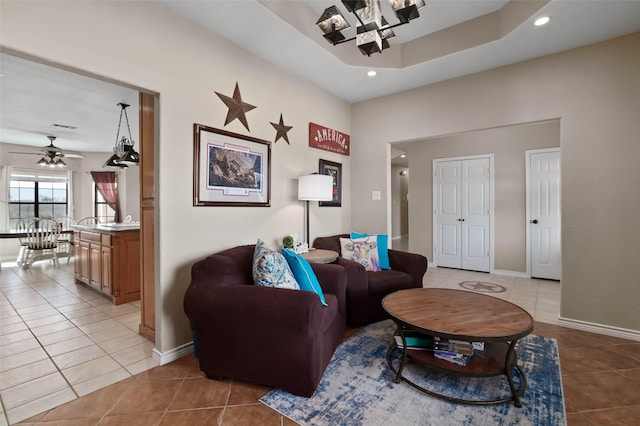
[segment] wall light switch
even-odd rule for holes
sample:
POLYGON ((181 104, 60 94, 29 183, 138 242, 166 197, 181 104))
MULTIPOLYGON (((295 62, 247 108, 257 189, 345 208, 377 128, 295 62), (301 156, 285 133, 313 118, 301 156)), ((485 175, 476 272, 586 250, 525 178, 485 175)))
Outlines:
POLYGON ((381 191, 372 191, 371 195, 372 199, 373 200, 378 201, 376 200, 381 200, 381 191))

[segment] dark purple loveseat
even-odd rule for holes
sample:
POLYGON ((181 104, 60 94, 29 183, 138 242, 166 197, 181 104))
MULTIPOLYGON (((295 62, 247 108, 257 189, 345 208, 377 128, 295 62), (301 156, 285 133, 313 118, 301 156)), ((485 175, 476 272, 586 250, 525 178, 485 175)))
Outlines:
MULTIPOLYGON (((388 249, 391 270, 369 272, 359 263, 339 257, 335 262, 347 269, 347 323, 351 326, 361 326, 388 318, 381 304, 383 298, 394 291, 411 288, 421 288, 423 285, 422 281, 427 269, 427 259, 423 255, 399 251, 388 249)), ((332 250, 341 253, 339 238, 350 238, 349 234, 341 234, 332 236, 315 238, 313 245, 315 248, 332 250)))
POLYGON ((254 286, 252 275, 254 244, 233 248, 214 254, 194 264, 192 268, 192 280, 184 298, 184 310, 194 326, 200 368, 208 378, 216 379, 227 378, 272 386, 294 394, 308 397, 313 394, 344 332, 346 317, 346 270, 338 265, 311 264, 321 285, 328 306, 322 305, 317 294, 307 291, 254 286))

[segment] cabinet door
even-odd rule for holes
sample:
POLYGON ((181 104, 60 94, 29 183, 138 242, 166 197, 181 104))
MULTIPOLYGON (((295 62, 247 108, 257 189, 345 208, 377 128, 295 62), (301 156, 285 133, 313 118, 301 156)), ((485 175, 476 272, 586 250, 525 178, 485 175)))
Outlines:
POLYGON ((90 283, 89 274, 90 276, 90 254, 89 256, 90 244, 83 241, 79 241, 76 246, 76 263, 76 278, 85 283, 88 284, 90 283))
POLYGON ((90 266, 90 285, 97 289, 101 289, 101 252, 99 244, 91 244, 89 248, 90 266))
POLYGON ((112 251, 111 247, 101 246, 101 285, 102 291, 108 294, 112 294, 112 273, 111 269, 112 265, 112 251))

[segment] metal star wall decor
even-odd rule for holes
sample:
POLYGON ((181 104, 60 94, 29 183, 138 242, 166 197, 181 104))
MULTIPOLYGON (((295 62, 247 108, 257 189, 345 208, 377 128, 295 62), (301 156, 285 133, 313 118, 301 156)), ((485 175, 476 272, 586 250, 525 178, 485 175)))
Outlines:
POLYGON ((287 132, 292 129, 292 126, 286 126, 283 121, 283 117, 281 112, 279 123, 275 123, 271 122, 270 123, 276 130, 277 131, 276 136, 274 141, 274 145, 280 138, 283 138, 290 146, 290 143, 288 137, 287 132))
POLYGON ((225 122, 225 126, 237 118, 244 126, 250 132, 247 119, 245 114, 250 111, 256 108, 256 107, 247 103, 242 101, 238 83, 236 81, 233 97, 229 97, 218 92, 215 92, 228 108, 228 111, 225 122))

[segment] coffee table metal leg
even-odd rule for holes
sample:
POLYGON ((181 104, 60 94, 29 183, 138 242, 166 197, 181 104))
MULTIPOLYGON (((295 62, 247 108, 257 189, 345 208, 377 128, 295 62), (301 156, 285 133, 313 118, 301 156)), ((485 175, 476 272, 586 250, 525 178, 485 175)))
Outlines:
POLYGON ((510 344, 505 359, 505 373, 513 396, 514 404, 518 408, 522 407, 519 397, 523 393, 526 388, 526 377, 524 373, 517 363, 517 354, 515 350, 515 346, 518 340, 513 340, 510 344), (516 389, 513 381, 512 370, 514 366, 518 371, 521 378, 521 384, 519 389, 516 389))
MULTIPOLYGON (((402 378, 402 371, 404 367, 407 357, 407 346, 405 337, 401 326, 398 326, 397 330, 401 337, 403 342, 402 355, 400 360, 400 364, 396 373, 396 376, 393 383, 400 383, 402 378)), ((395 371, 392 365, 391 357, 391 353, 396 349, 400 349, 394 341, 390 345, 387 351, 387 360, 388 364, 393 371, 395 371)))

